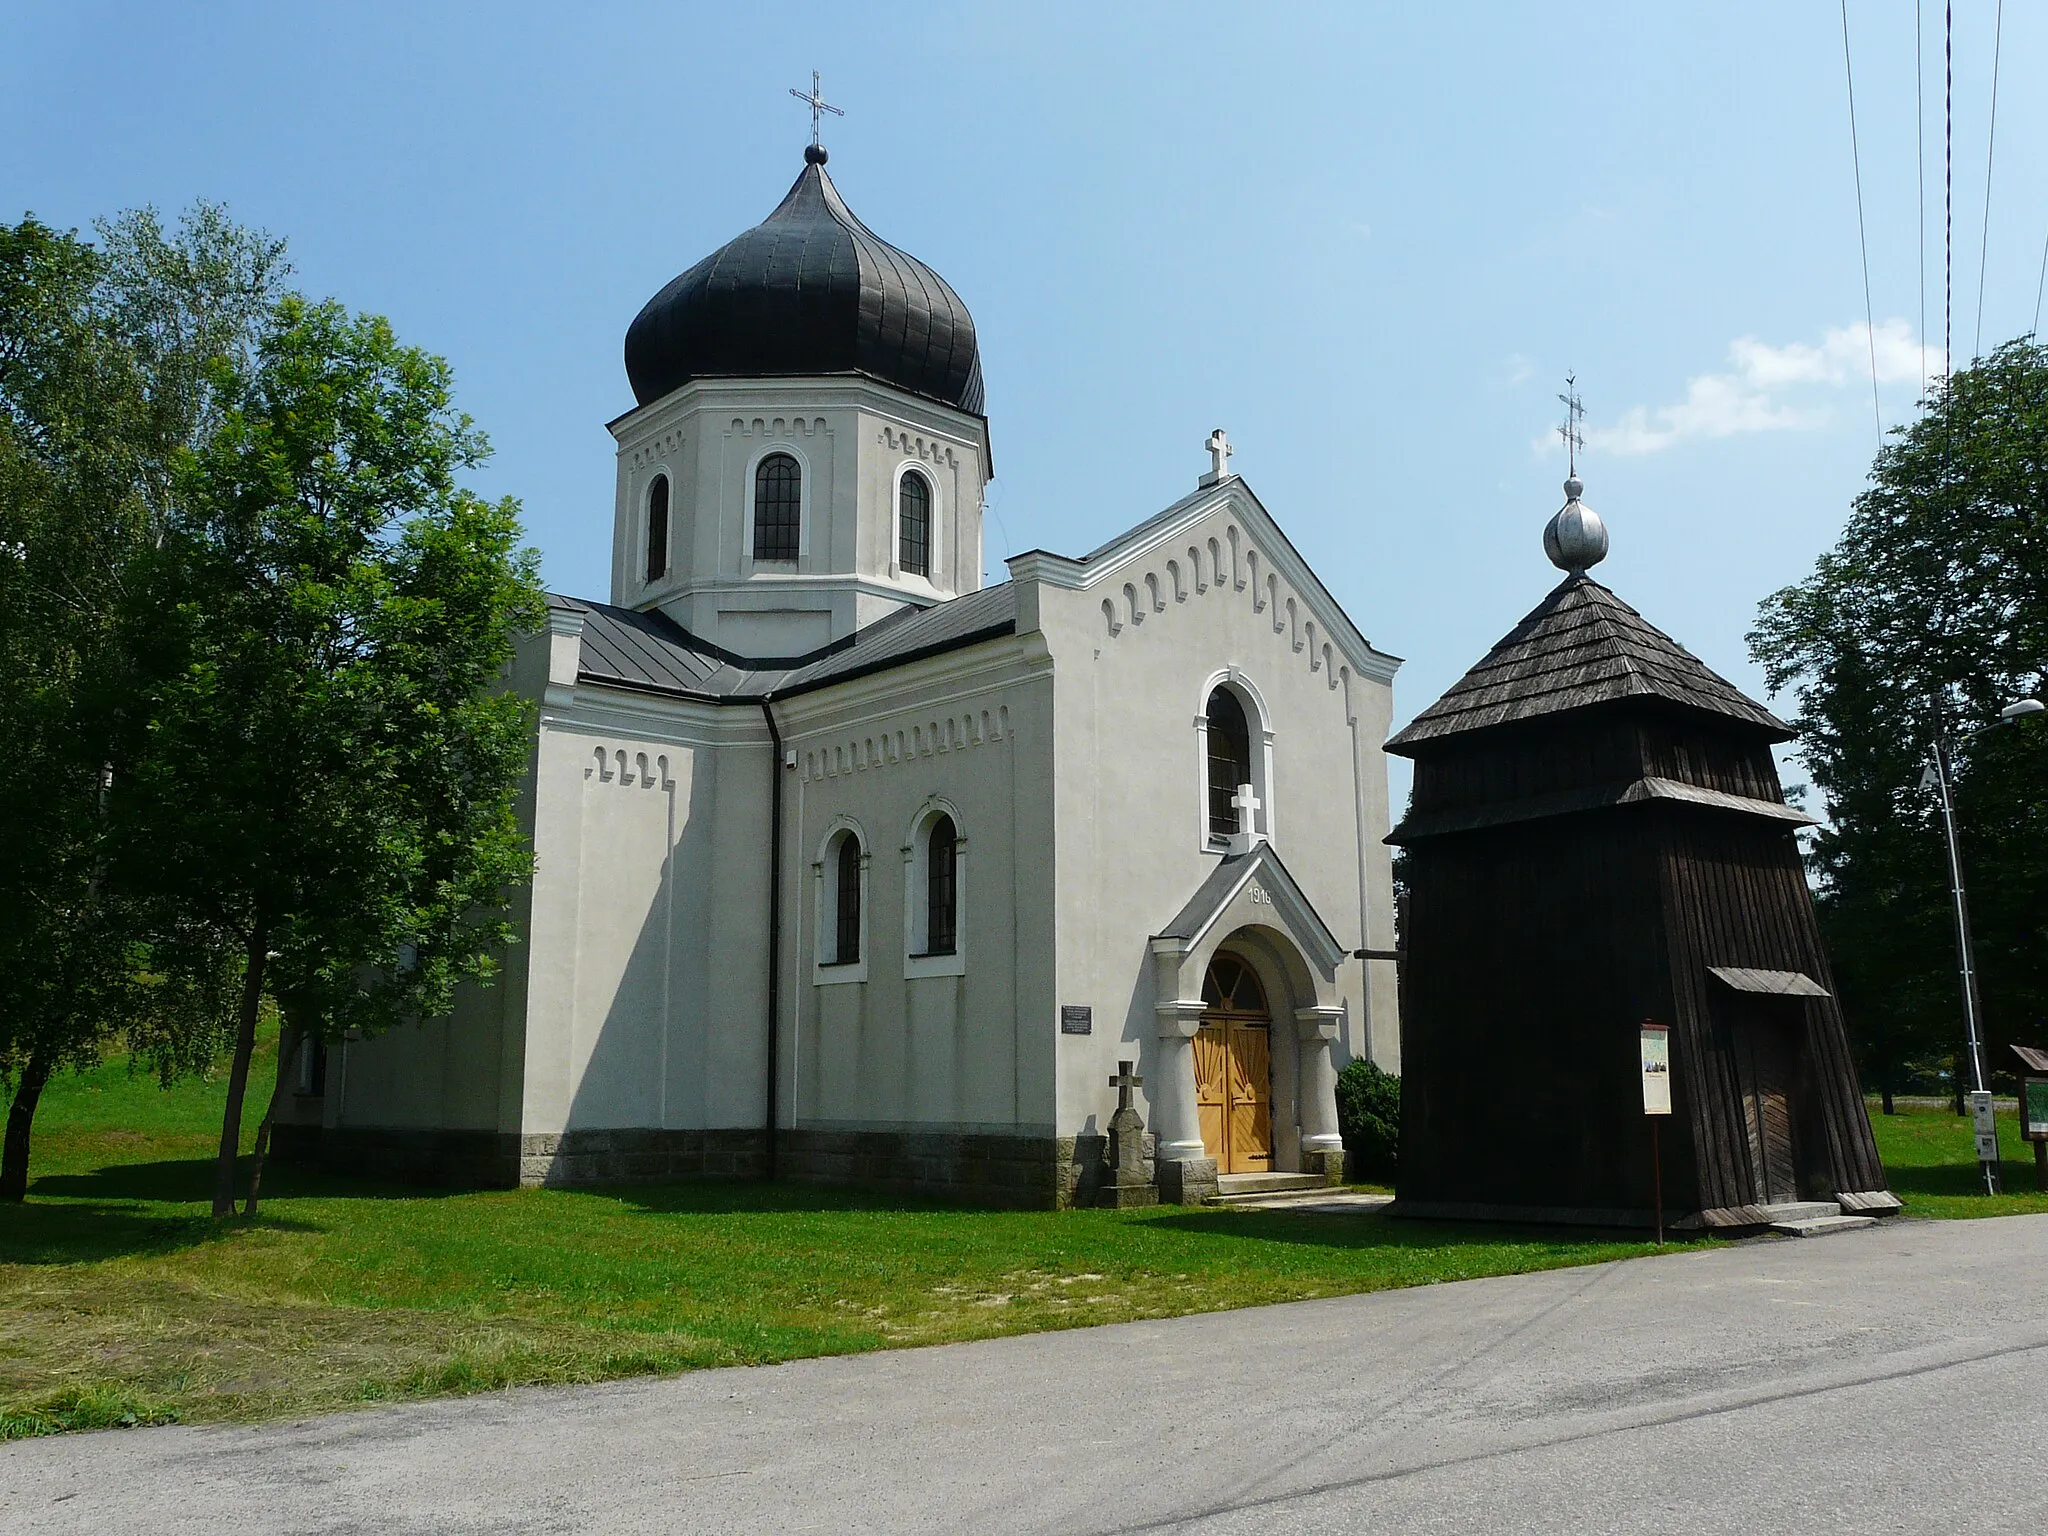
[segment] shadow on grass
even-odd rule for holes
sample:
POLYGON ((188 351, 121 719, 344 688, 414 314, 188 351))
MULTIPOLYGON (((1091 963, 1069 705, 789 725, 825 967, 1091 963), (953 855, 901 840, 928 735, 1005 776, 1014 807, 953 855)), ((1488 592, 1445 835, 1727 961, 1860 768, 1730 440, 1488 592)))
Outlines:
MULTIPOLYGON (((31 1195, 65 1199, 181 1203, 210 1202, 216 1165, 212 1157, 110 1164, 86 1173, 44 1175, 31 1181, 31 1195)), ((272 1161, 265 1163, 263 1200, 299 1198, 433 1198, 466 1192, 444 1187, 409 1187, 336 1173, 315 1167, 272 1161)), ((246 1156, 238 1161, 237 1190, 246 1191, 250 1162, 246 1156)))
POLYGON ((216 1223, 206 1212, 167 1212, 130 1204, 107 1204, 89 1201, 44 1202, 33 1199, 0 1215, 0 1264, 40 1266, 88 1263, 116 1258, 166 1255, 220 1239, 252 1225, 281 1230, 318 1231, 316 1224, 264 1215, 251 1223, 238 1218, 216 1223))
MULTIPOLYGON (((1394 1249, 1439 1250, 1464 1247, 1537 1247, 1563 1249, 1599 1245, 1623 1248, 1652 1245, 1652 1233, 1619 1228, 1559 1227, 1392 1218, 1382 1211, 1351 1214, 1219 1209, 1206 1210, 1180 1209, 1150 1218, 1150 1224, 1210 1236, 1237 1236, 1254 1241, 1305 1244, 1337 1249, 1394 1249)), ((1691 1234, 1666 1233, 1666 1247, 1680 1247, 1696 1240, 1691 1234)))
MULTIPOLYGON (((1893 1161, 1885 1165, 1888 1187, 1901 1198, 1944 1196, 1983 1196, 1985 1191, 1980 1165, 1973 1161, 1932 1164, 1912 1164, 1893 1161)), ((2005 1159, 2000 1164, 2002 1189, 2009 1194, 2035 1193, 2038 1188, 2034 1163, 2005 1159)))
POLYGON ((578 1186, 576 1192, 609 1197, 649 1215, 859 1212, 894 1214, 939 1213, 982 1213, 990 1216, 1049 1215, 1054 1213, 1040 1208, 1005 1207, 964 1200, 871 1187, 815 1184, 795 1181, 769 1181, 758 1178, 710 1179, 664 1183, 578 1186))

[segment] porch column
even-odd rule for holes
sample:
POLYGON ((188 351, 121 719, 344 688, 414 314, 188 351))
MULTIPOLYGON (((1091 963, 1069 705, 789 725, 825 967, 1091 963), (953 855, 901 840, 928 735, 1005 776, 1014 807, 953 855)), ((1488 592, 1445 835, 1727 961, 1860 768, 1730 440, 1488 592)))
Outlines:
POLYGON ((1317 1004, 1295 1010, 1299 1044, 1299 1110, 1302 1133, 1302 1165, 1304 1172, 1328 1174, 1334 1179, 1343 1177, 1343 1147, 1335 1100, 1336 1078, 1332 1049, 1345 1015, 1341 1004, 1317 1004))
POLYGON ((1151 1101, 1158 1162, 1206 1158, 1199 1118, 1193 1044, 1204 1006, 1199 998, 1166 1000, 1154 1004, 1159 1048, 1151 1101))

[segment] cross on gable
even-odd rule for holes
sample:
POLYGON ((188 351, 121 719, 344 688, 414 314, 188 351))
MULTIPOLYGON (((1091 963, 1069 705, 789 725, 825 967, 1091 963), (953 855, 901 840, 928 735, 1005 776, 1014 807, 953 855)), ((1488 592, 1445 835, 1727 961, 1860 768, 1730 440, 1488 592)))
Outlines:
POLYGON ((1235 452, 1228 442, 1225 429, 1219 428, 1214 430, 1206 440, 1204 445, 1211 457, 1210 479, 1219 480, 1228 473, 1226 460, 1235 452))
POLYGON ((1109 1080, 1109 1085, 1119 1090, 1118 1112, 1132 1109, 1131 1094, 1134 1089, 1143 1085, 1144 1078, 1133 1073, 1134 1062, 1126 1060, 1118 1063, 1119 1072, 1109 1080))

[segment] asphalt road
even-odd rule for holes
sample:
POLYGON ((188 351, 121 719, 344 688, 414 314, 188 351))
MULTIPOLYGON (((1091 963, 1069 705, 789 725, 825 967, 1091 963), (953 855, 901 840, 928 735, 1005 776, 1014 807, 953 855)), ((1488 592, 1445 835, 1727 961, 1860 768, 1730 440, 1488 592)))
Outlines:
POLYGON ((0 1530, 46 1532, 774 1532, 1574 1532, 2040 1531, 2048 1500, 2048 1216, 1965 1223, 1904 1223, 1819 1239, 1771 1241, 1629 1263, 1174 1320, 581 1389, 532 1390, 256 1427, 173 1428, 60 1437, 0 1449, 0 1530))

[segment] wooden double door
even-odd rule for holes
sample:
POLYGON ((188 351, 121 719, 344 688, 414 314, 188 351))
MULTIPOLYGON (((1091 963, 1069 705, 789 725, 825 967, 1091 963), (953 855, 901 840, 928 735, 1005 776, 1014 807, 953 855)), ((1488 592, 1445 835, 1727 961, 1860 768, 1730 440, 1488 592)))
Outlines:
POLYGON ((1218 955, 1210 965, 1203 988, 1204 1010, 1193 1046, 1199 1117, 1205 1152, 1215 1159, 1220 1173, 1271 1171, 1272 1160, 1271 1014, 1258 979, 1249 966, 1231 955, 1218 955))

